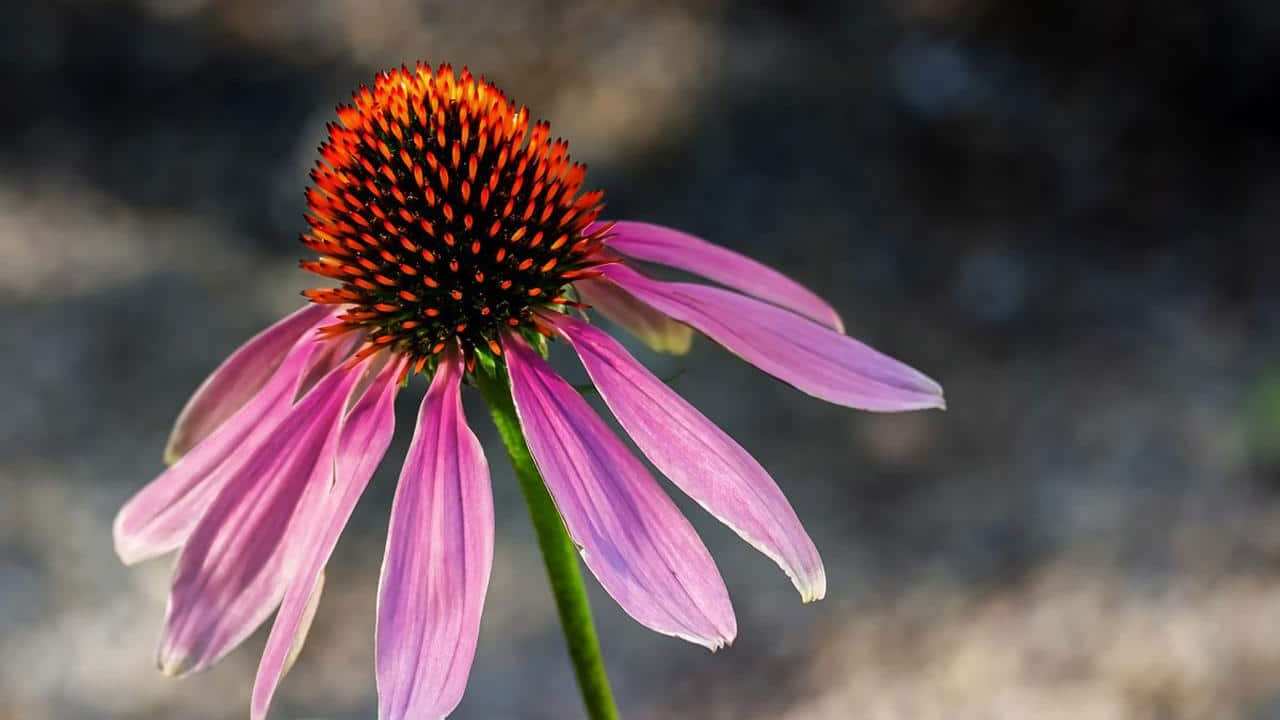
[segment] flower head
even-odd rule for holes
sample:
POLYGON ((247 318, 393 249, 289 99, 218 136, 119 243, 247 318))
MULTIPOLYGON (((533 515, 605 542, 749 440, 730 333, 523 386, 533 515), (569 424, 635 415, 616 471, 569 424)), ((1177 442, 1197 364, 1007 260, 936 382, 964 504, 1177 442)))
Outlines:
POLYGON ((352 105, 340 107, 307 192, 311 230, 302 241, 321 258, 302 262, 302 268, 342 282, 341 288, 310 290, 303 294, 314 301, 347 308, 329 333, 365 330, 369 353, 386 346, 414 358, 419 368, 455 342, 470 355, 476 346, 500 354, 500 333, 509 328, 534 327, 536 308, 567 302, 560 290, 603 260, 598 254, 607 228, 584 232, 601 212, 603 192, 580 193, 587 168, 570 160, 566 141, 552 140, 548 123, 530 124, 528 110, 514 106, 496 87, 464 70, 459 78, 445 65, 439 71, 399 69, 378 76, 373 88, 357 91, 352 105))
POLYGON ((658 351, 683 352, 695 329, 759 368, 811 395, 846 406, 886 412, 943 406, 941 388, 928 377, 842 334, 842 320, 826 302, 778 272, 716 244, 667 228, 635 222, 600 223, 601 193, 580 193, 586 169, 570 161, 566 146, 484 80, 422 65, 383 74, 338 111, 308 193, 310 230, 302 242, 319 256, 302 265, 338 284, 304 293, 312 302, 247 342, 214 371, 181 412, 165 452, 172 465, 123 507, 114 527, 117 552, 128 563, 179 550, 159 654, 161 669, 179 675, 205 668, 234 648, 277 611, 253 693, 252 716, 260 719, 306 634, 323 586, 323 570, 346 522, 392 440, 395 398, 410 374, 430 377, 395 495, 378 595, 376 670, 381 718, 441 718, 458 705, 474 653, 493 555, 494 517, 486 458, 462 411, 461 386, 491 371, 509 385, 523 436, 570 535, 599 583, 632 617, 649 628, 715 649, 733 640, 737 626, 725 586, 706 547, 645 466, 543 357, 548 340, 561 340, 576 353, 608 408, 645 457, 676 486, 781 566, 806 602, 824 597, 827 578, 818 552, 768 471, 729 436, 635 360, 617 340, 587 321, 594 312, 606 316, 658 351), (663 264, 714 281, 716 285, 653 280, 632 262, 663 264))

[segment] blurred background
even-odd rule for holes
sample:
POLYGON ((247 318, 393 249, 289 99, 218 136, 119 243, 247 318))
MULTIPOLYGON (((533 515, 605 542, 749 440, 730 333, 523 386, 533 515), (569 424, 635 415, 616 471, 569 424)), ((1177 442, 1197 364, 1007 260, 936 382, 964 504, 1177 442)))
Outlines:
MULTIPOLYGON (((831 585, 827 601, 805 607, 774 565, 682 499, 717 559, 739 612, 740 639, 718 655, 641 629, 598 591, 593 599, 618 696, 629 718, 934 720, 1280 718, 1280 148, 1280 5, 1262 0, 1213 2, 911 0, 726 3, 298 0, 21 0, 5 3, 0 62, 6 97, 0 122, 0 582, 0 719, 244 718, 262 634, 209 673, 167 681, 152 666, 171 562, 124 569, 111 551, 110 520, 121 502, 158 473, 169 424, 199 380, 244 339, 299 304, 303 184, 332 107, 381 68, 422 59, 470 65, 553 124, 607 195, 611 215, 675 225, 763 259, 812 286, 842 310, 852 334, 924 370, 947 386, 950 411, 878 417, 822 404, 771 380, 703 340, 687 358, 641 357, 758 456, 786 491, 824 555, 831 585)), ((582 712, 520 496, 482 407, 468 412, 490 455, 498 504, 498 547, 478 655, 458 718, 575 718, 582 712)), ((275 717, 349 719, 373 717, 372 614, 388 508, 418 393, 402 395, 397 441, 338 548, 308 648, 282 690, 275 717)))

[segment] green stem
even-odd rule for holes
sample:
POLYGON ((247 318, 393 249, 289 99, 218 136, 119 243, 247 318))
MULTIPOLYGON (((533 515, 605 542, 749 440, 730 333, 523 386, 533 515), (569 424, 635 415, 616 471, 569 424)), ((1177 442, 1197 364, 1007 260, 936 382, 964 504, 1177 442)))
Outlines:
POLYGON ((593 622, 588 597, 581 573, 577 549, 568 535, 558 512, 533 461, 523 436, 503 370, 499 367, 493 377, 483 368, 477 368, 476 381, 489 406, 492 417, 508 452, 531 516, 557 606, 564 634, 588 716, 592 720, 619 720, 619 714, 615 705, 593 622))

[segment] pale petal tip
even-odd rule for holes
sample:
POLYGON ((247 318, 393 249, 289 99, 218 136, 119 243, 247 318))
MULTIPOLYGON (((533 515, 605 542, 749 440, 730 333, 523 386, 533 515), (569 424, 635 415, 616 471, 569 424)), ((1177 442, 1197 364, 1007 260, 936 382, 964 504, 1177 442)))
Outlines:
POLYGON ((128 544, 127 542, 117 538, 114 544, 114 549, 118 558, 124 566, 129 567, 136 565, 145 559, 143 553, 136 548, 128 544))
MULTIPOLYGON (((713 653, 731 645, 736 638, 737 630, 736 617, 731 609, 727 609, 727 615, 717 620, 709 615, 704 617, 709 625, 695 630, 687 627, 683 630, 652 625, 645 623, 646 627, 656 632, 703 647, 713 653)), ((585 562, 585 551, 581 550, 585 562)))
POLYGON ((737 632, 736 616, 730 608, 725 616, 713 621, 717 625, 715 635, 704 639, 704 641, 695 641, 704 646, 714 653, 732 645, 736 638, 737 632))
POLYGON ((944 411, 947 410, 947 403, 944 391, 941 385, 934 381, 930 380, 934 397, 934 403, 930 408, 944 411))
POLYGON ((112 532, 113 549, 121 563, 127 567, 130 567, 171 552, 173 548, 161 547, 157 545, 133 531, 126 529, 126 515, 131 506, 127 505, 117 513, 113 521, 112 532))
POLYGON ((732 645, 736 638, 736 625, 727 633, 714 639, 712 643, 705 643, 704 646, 708 648, 710 652, 715 653, 732 645))
POLYGON ((169 621, 169 611, 167 607, 165 625, 160 643, 156 650, 155 663, 158 671, 166 677, 180 679, 204 670, 210 666, 208 659, 203 657, 201 653, 185 641, 176 640, 173 636, 169 621))
POLYGON ((172 678, 182 678, 195 670, 195 664, 189 655, 175 653, 166 648, 161 648, 157 655, 156 662, 157 668, 164 676, 172 678))
POLYGON ((126 566, 132 565, 131 559, 132 555, 127 545, 127 541, 123 538, 119 526, 118 519, 116 524, 113 528, 113 549, 119 560, 126 566))
POLYGON ((123 565, 128 566, 136 565, 149 557, 148 553, 136 543, 132 541, 123 526, 123 510, 113 522, 113 548, 117 556, 123 565))
POLYGON ((904 409, 913 410, 929 410, 934 409, 946 411, 947 407, 944 389, 941 384, 916 369, 903 365, 911 372, 908 381, 909 393, 916 396, 904 409))
POLYGON ((803 604, 807 604, 825 599, 827 589, 827 583, 824 569, 820 567, 811 576, 803 580, 793 579, 797 589, 800 593, 803 604))
POLYGON ((931 393, 924 398, 918 405, 917 409, 928 410, 936 410, 947 411, 947 405, 946 399, 940 387, 939 387, 935 393, 931 393))
POLYGON ((713 654, 729 646, 731 646, 736 637, 736 627, 734 632, 725 635, 703 636, 698 636, 681 633, 671 633, 673 637, 698 645, 705 648, 713 654))
POLYGON ((163 456, 163 461, 166 466, 170 466, 174 464, 181 458, 183 454, 179 449, 175 438, 171 437, 165 448, 163 456))
POLYGON ((775 558, 793 584, 801 597, 802 603, 806 604, 824 599, 826 594, 827 584, 825 569, 821 561, 817 560, 816 565, 802 571, 783 563, 775 558))

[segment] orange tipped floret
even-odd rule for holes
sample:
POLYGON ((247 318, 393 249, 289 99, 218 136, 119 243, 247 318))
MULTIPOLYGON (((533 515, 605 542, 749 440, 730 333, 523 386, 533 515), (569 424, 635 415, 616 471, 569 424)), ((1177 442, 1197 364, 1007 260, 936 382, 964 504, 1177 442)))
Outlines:
POLYGON ((301 240, 318 258, 302 261, 302 268, 340 283, 339 287, 308 290, 303 294, 314 303, 353 305, 339 320, 341 328, 365 330, 372 350, 388 347, 411 356, 417 369, 455 338, 470 358, 477 351, 495 353, 501 328, 536 329, 534 310, 565 301, 562 289, 571 279, 586 276, 597 263, 602 232, 584 233, 604 207, 600 191, 581 193, 586 167, 571 161, 566 141, 552 138, 547 122, 530 123, 527 109, 514 105, 491 83, 445 65, 435 69, 422 64, 379 74, 372 88, 358 88, 350 105, 339 106, 307 191, 309 230, 301 240))

